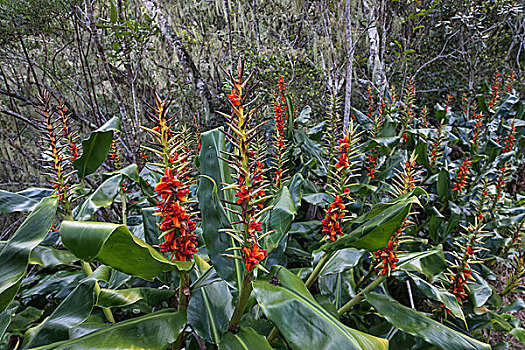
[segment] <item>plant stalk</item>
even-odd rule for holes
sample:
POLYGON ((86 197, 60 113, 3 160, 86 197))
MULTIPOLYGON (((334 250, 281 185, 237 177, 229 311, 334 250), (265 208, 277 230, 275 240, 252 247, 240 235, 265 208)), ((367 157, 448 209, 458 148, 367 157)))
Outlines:
POLYGON ((387 275, 382 275, 376 279, 361 292, 353 298, 342 307, 338 310, 338 315, 340 316, 352 309, 352 308, 364 299, 364 294, 374 289, 382 283, 387 277, 387 275))
POLYGON ((327 261, 328 261, 332 254, 328 254, 325 252, 314 269, 305 283, 305 286, 308 288, 314 283, 323 267, 324 267, 327 261))
MULTIPOLYGON (((111 323, 115 323, 115 320, 111 311, 110 308, 106 308, 102 308, 104 314, 107 321, 111 323)), ((93 271, 89 263, 82 260, 81 259, 81 264, 83 269, 87 276, 92 275, 93 271)), ((101 290, 97 280, 96 282, 95 280, 94 290, 97 297, 97 300, 101 290)))
POLYGON ((244 312, 246 307, 249 300, 250 295, 253 288, 252 283, 254 276, 253 271, 245 274, 238 301, 231 319, 227 328, 231 330, 236 329, 244 312))

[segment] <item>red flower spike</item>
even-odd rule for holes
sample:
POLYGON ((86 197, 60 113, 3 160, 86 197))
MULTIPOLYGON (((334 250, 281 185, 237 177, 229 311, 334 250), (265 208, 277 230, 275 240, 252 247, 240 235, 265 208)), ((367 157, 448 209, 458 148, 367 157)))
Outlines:
POLYGON ((243 247, 242 250, 245 256, 245 267, 248 272, 250 272, 257 264, 268 256, 266 251, 265 249, 261 249, 257 244, 254 244, 252 248, 253 249, 251 249, 247 247, 243 247))

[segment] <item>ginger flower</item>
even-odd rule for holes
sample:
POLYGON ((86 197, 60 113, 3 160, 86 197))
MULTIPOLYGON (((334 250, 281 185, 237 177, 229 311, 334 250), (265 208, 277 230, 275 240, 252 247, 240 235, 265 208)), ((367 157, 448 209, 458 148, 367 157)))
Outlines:
POLYGON ((252 248, 253 249, 251 249, 247 247, 246 246, 242 248, 242 250, 245 255, 245 267, 247 272, 250 272, 257 264, 268 256, 266 251, 265 249, 261 249, 257 244, 254 244, 252 248))
POLYGON ((232 90, 232 93, 227 95, 228 98, 233 106, 240 106, 242 103, 240 98, 235 90, 232 90))
POLYGON ((383 249, 374 252, 376 258, 380 259, 381 263, 380 267, 382 275, 385 275, 390 271, 395 269, 395 263, 399 261, 397 258, 397 253, 396 249, 398 242, 397 238, 401 233, 403 229, 398 229, 394 235, 390 239, 387 246, 383 249))

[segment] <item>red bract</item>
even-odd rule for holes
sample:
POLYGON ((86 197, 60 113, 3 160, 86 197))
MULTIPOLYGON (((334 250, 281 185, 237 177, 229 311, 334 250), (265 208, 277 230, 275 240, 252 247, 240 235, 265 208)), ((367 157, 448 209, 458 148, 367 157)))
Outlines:
POLYGON ((379 268, 381 269, 381 274, 383 275, 387 274, 389 270, 395 270, 395 263, 398 262, 396 249, 398 242, 397 238, 401 233, 403 229, 398 229, 394 235, 390 239, 388 243, 387 247, 384 248, 375 252, 374 253, 376 257, 381 260, 381 264, 379 268))
POLYGON ((235 90, 232 90, 232 93, 227 95, 228 98, 233 106, 239 106, 242 104, 241 100, 237 94, 235 90))
POLYGON ((342 230, 342 223, 341 219, 345 216, 345 206, 342 202, 341 196, 337 195, 326 211, 324 219, 322 221, 322 233, 327 236, 328 236, 331 241, 335 241, 338 236, 342 236, 345 234, 342 230))
POLYGON ((471 163, 468 156, 463 162, 459 169, 458 170, 456 178, 456 182, 453 188, 454 191, 461 192, 467 182, 467 175, 469 171, 469 167, 471 163))
POLYGON ((247 247, 243 247, 242 250, 245 256, 245 265, 246 271, 250 272, 257 264, 268 256, 266 250, 261 248, 256 244, 255 243, 251 249, 247 247))

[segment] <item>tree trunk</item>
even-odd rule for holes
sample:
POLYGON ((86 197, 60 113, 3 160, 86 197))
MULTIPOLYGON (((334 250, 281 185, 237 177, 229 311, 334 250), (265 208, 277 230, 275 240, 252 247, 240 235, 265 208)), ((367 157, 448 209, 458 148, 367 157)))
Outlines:
POLYGON ((164 16, 160 9, 154 1, 150 0, 143 0, 144 5, 150 14, 156 18, 162 33, 170 46, 175 52, 183 69, 186 73, 188 77, 193 83, 199 95, 202 100, 206 124, 208 128, 212 128, 218 126, 218 118, 212 115, 211 107, 213 99, 210 91, 206 82, 201 75, 194 63, 191 57, 184 47, 181 38, 176 35, 172 27, 164 16))
POLYGON ((346 18, 345 28, 346 40, 346 46, 347 62, 346 73, 345 96, 345 105, 344 112, 343 125, 347 131, 349 126, 352 112, 351 102, 352 90, 353 59, 354 55, 354 49, 353 36, 351 14, 351 0, 345 0, 345 14, 344 18, 346 18))
POLYGON ((372 78, 373 83, 378 90, 382 97, 386 87, 386 78, 384 70, 384 66, 380 54, 380 40, 377 27, 378 13, 378 2, 375 0, 363 0, 363 9, 364 15, 367 21, 367 30, 369 41, 369 54, 368 63, 372 78))

